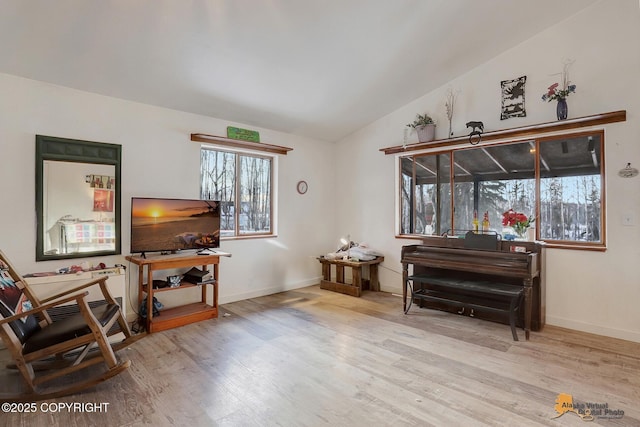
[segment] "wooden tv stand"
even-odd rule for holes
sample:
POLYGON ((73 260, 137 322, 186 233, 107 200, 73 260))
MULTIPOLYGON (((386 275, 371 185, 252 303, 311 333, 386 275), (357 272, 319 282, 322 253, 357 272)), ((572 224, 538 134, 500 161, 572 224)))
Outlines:
POLYGON ((147 316, 144 320, 147 332, 151 333, 177 327, 199 321, 218 317, 218 268, 221 256, 230 256, 230 254, 216 251, 216 255, 160 255, 147 258, 130 255, 125 258, 138 266, 138 308, 147 294, 147 316), (202 285, 196 285, 182 281, 179 287, 172 288, 168 287, 153 289, 153 271, 185 268, 189 268, 200 265, 203 270, 208 270, 208 266, 212 266, 213 283, 202 285), (163 310, 157 317, 153 317, 153 298, 156 293, 166 292, 195 287, 201 287, 201 301, 163 310), (212 305, 207 303, 207 286, 213 286, 213 296, 212 305), (146 283, 145 280, 145 266, 146 268, 146 283))

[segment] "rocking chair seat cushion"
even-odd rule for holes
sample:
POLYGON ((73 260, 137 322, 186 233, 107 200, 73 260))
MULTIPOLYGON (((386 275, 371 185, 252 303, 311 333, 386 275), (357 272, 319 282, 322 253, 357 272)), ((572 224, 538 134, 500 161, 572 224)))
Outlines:
MULTIPOLYGON (((54 322, 50 325, 35 332, 26 342, 23 348, 23 354, 27 354, 41 349, 85 335, 92 333, 86 321, 81 313, 77 313, 69 317, 54 322)), ((113 318, 118 315, 119 306, 116 304, 103 304, 91 309, 92 313, 103 327, 113 318)))

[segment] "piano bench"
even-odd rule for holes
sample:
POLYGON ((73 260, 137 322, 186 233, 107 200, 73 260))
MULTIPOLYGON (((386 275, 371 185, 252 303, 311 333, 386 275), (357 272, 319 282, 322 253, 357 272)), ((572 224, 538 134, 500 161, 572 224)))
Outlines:
POLYGON ((408 280, 414 283, 411 293, 411 300, 404 314, 409 311, 411 304, 413 300, 428 301, 448 303, 457 303, 463 306, 462 310, 459 314, 463 313, 465 308, 507 314, 514 341, 518 341, 516 329, 516 316, 524 295, 523 287, 509 284, 484 280, 471 280, 452 277, 424 275, 408 276, 408 280), (421 284, 420 289, 415 289, 415 284, 421 284), (422 284, 430 285, 425 289, 422 284))

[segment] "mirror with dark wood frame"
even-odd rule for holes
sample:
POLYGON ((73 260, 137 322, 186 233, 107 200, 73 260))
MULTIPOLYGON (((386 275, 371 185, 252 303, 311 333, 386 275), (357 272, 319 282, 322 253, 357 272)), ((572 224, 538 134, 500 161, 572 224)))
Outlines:
POLYGON ((36 256, 37 261, 121 254, 121 189, 120 185, 121 173, 121 145, 46 136, 36 134, 36 205, 37 223, 36 256))

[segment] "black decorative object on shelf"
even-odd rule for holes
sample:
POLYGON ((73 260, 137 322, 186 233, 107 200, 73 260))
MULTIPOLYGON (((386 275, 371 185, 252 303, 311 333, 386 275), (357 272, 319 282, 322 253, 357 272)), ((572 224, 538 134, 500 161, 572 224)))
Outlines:
POLYGON ((472 128, 472 132, 469 135, 469 140, 470 144, 474 145, 478 144, 481 140, 481 136, 484 129, 483 122, 479 121, 471 121, 466 123, 466 128, 472 128))

